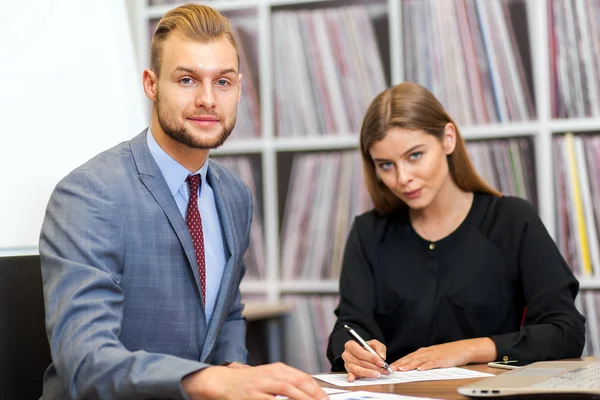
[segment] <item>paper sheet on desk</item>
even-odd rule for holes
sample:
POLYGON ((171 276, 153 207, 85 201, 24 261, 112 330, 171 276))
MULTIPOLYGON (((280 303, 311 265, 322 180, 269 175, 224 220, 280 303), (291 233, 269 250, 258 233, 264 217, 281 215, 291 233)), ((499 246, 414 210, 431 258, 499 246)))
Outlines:
POLYGON ((371 400, 375 399, 404 400, 438 400, 438 399, 418 397, 390 394, 372 392, 364 391, 354 391, 352 392, 346 392, 339 394, 330 395, 330 399, 335 400, 371 400))
POLYGON ((387 376, 383 375, 379 378, 364 378, 358 379, 353 382, 347 382, 347 374, 327 374, 313 375, 313 377, 339 387, 346 387, 389 384, 394 384, 423 381, 446 380, 472 378, 494 376, 490 374, 461 368, 453 367, 451 368, 442 368, 425 371, 418 371, 416 370, 404 372, 396 372, 392 375, 387 376))
MULTIPOLYGON (((349 393, 348 391, 339 389, 331 388, 322 388, 325 392, 327 394, 330 396, 334 395, 332 394, 345 393, 349 393)), ((279 395, 275 397, 277 398, 275 399, 282 400, 289 400, 289 398, 285 396, 279 395)))
MULTIPOLYGON (((364 391, 353 391, 353 392, 344 390, 329 388, 322 388, 329 395, 331 400, 371 400, 375 399, 404 400, 437 400, 430 398, 416 397, 400 395, 379 393, 364 391)), ((276 399, 283 400, 289 400, 289 398, 284 396, 276 396, 276 399)))

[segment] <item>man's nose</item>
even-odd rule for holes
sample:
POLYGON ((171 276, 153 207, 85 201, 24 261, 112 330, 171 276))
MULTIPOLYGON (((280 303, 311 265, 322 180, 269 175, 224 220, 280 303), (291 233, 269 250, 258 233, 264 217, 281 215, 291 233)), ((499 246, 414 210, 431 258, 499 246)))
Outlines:
POLYGON ((196 99, 196 107, 199 108, 203 107, 204 108, 212 108, 215 104, 214 89, 212 84, 204 84, 199 86, 199 92, 196 99))

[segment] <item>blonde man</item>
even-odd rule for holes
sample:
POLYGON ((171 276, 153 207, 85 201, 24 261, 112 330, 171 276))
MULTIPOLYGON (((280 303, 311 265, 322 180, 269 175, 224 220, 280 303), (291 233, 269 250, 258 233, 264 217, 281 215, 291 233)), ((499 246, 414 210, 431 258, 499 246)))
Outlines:
POLYGON ((187 399, 266 399, 280 393, 294 399, 327 398, 311 377, 281 363, 251 368, 244 365, 247 355, 239 285, 245 271, 243 256, 248 245, 252 206, 250 192, 240 179, 208 158, 209 150, 223 144, 234 126, 241 87, 237 49, 227 19, 208 6, 186 5, 168 12, 159 23, 151 44, 151 68, 143 72, 143 88, 152 105, 150 127, 134 138, 104 152, 69 174, 57 186, 49 202, 40 240, 48 332, 53 362, 45 373, 43 399, 135 399, 158 398, 187 399))

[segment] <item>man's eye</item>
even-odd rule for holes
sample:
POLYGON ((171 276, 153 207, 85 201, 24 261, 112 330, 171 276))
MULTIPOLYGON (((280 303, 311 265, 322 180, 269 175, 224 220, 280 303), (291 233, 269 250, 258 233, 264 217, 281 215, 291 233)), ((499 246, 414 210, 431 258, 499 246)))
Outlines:
POLYGON ((218 80, 217 81, 217 85, 222 86, 227 86, 229 82, 225 79, 220 79, 218 80))
POLYGON ((187 77, 185 77, 181 79, 180 82, 187 85, 187 84, 191 84, 193 82, 191 78, 187 77))

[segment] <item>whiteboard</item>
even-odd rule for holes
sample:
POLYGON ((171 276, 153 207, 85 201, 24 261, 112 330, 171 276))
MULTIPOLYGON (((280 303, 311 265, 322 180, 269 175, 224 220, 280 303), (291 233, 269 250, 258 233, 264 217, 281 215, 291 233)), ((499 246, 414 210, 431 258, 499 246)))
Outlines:
POLYGON ((63 176, 98 153, 134 136, 142 130, 147 123, 144 113, 144 99, 141 81, 141 69, 137 67, 125 6, 123 0, 92 1, 70 0, 42 0, 28 1, 0 1, 0 253, 35 253, 46 205, 53 189, 63 176))

